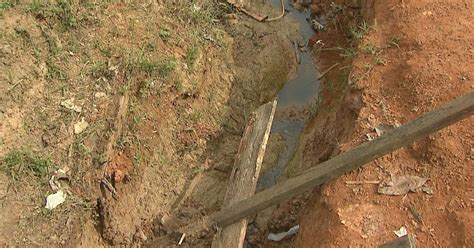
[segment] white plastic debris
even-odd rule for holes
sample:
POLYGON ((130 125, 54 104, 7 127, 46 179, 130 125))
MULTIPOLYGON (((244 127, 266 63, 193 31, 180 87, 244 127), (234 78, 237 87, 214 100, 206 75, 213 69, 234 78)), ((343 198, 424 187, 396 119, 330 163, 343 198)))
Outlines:
POLYGON ((82 120, 74 124, 74 132, 75 134, 79 134, 83 132, 89 125, 89 124, 83 117, 82 120))
POLYGON ((267 238, 272 241, 273 241, 277 242, 282 240, 286 238, 296 234, 297 232, 298 234, 299 226, 300 225, 297 225, 291 228, 286 232, 278 233, 279 234, 270 233, 267 238))
POLYGON ((402 237, 407 235, 408 233, 406 227, 402 226, 399 230, 394 231, 395 235, 397 235, 397 237, 402 237))
POLYGON ((46 204, 45 208, 51 210, 55 208, 64 202, 66 198, 66 194, 61 190, 58 190, 56 193, 48 195, 46 199, 46 204))
POLYGON ((74 98, 70 98, 72 99, 68 99, 61 102, 61 106, 62 106, 67 109, 72 110, 79 113, 82 112, 82 107, 74 104, 74 98))

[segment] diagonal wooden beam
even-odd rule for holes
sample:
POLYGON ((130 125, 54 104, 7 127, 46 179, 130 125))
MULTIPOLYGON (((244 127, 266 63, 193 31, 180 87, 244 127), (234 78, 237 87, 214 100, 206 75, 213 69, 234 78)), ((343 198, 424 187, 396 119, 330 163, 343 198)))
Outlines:
POLYGON ((471 116, 474 114, 474 92, 458 98, 390 132, 385 134, 380 137, 359 146, 346 153, 337 156, 297 176, 227 207, 225 207, 218 212, 204 218, 201 222, 189 225, 180 229, 181 233, 192 234, 205 228, 210 228, 215 226, 224 227, 229 225, 271 206, 324 183, 332 179, 357 168, 375 159, 394 151, 419 139, 455 123, 471 116))

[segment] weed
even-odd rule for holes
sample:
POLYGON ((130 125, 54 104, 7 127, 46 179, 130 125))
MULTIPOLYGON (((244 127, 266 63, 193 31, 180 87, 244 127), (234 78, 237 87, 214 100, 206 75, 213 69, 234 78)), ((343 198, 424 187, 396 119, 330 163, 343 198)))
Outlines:
POLYGON ((352 27, 350 30, 351 35, 357 40, 359 40, 363 38, 365 34, 369 31, 370 28, 367 22, 363 21, 361 24, 355 27, 352 27))
POLYGON ((55 17, 59 20, 62 26, 67 30, 73 28, 77 27, 77 20, 75 12, 72 7, 70 1, 66 0, 57 0, 55 5, 50 4, 48 1, 40 0, 32 0, 26 11, 32 14, 38 18, 55 17))
POLYGON ((170 41, 171 35, 170 31, 167 29, 166 29, 163 28, 158 31, 158 35, 164 43, 168 43, 170 41))
POLYGON ((48 70, 47 75, 47 79, 51 79, 52 80, 56 79, 57 80, 66 80, 66 73, 51 60, 51 58, 48 58, 46 62, 46 65, 48 70))
POLYGON ((120 32, 118 28, 115 26, 111 29, 110 33, 112 36, 112 37, 116 38, 120 36, 120 32))
POLYGON ((57 0, 57 5, 55 9, 54 7, 54 12, 57 16, 62 24, 66 29, 68 29, 76 27, 76 19, 75 14, 70 3, 70 1, 66 0, 57 0))
POLYGON ((27 30, 21 27, 15 27, 14 29, 17 34, 23 39, 26 41, 30 41, 31 39, 31 37, 27 30))
POLYGON ((346 48, 341 48, 342 51, 340 55, 342 57, 351 59, 355 57, 356 56, 356 52, 354 48, 350 47, 346 48))
POLYGON ((145 73, 150 76, 156 75, 157 74, 160 76, 165 78, 170 76, 173 71, 174 71, 176 66, 176 62, 174 58, 168 58, 164 60, 158 60, 142 59, 138 61, 136 67, 141 71, 145 73))
POLYGON ((377 56, 374 60, 375 64, 380 65, 386 65, 386 62, 383 57, 379 56, 377 56))
POLYGON ((186 64, 191 68, 193 68, 196 61, 198 57, 199 51, 199 50, 196 46, 192 45, 194 46, 188 47, 185 58, 186 64))
POLYGON ((104 61, 98 61, 94 63, 89 70, 89 75, 93 76, 95 78, 101 78, 103 77, 110 80, 111 79, 115 76, 115 74, 113 70, 109 70, 108 64, 104 61))
POLYGON ((141 52, 143 53, 147 52, 151 52, 155 51, 156 47, 155 44, 152 43, 152 42, 149 42, 145 43, 143 46, 142 44, 141 52))
POLYGON ((144 80, 140 82, 139 87, 139 95, 142 97, 146 97, 151 95, 152 93, 151 91, 155 88, 156 84, 157 83, 153 80, 144 80))
POLYGON ((176 79, 174 82, 173 88, 178 92, 181 92, 183 89, 183 84, 181 79, 176 79))
POLYGON ((391 48, 393 47, 397 47, 399 50, 400 48, 399 44, 400 40, 398 37, 392 37, 387 43, 387 47, 391 48))
POLYGON ((370 28, 366 21, 361 21, 363 22, 359 25, 358 29, 364 33, 364 34, 368 32, 370 28))
POLYGON ((26 12, 32 13, 34 15, 38 17, 45 17, 47 12, 47 6, 44 1, 38 0, 32 0, 28 8, 26 8, 26 12))
POLYGON ((8 9, 14 7, 14 5, 19 1, 9 0, 0 0, 0 10, 3 10, 8 9))
POLYGON ((39 156, 34 155, 28 151, 22 151, 16 150, 9 153, 3 158, 2 163, 3 166, 1 168, 5 170, 14 180, 18 180, 21 177, 31 174, 39 178, 45 177, 49 172, 49 168, 53 167, 53 163, 48 159, 43 158, 39 156))
POLYGON ((377 54, 380 50, 380 48, 376 46, 376 45, 372 43, 370 43, 366 44, 363 48, 363 51, 367 54, 373 55, 377 54))

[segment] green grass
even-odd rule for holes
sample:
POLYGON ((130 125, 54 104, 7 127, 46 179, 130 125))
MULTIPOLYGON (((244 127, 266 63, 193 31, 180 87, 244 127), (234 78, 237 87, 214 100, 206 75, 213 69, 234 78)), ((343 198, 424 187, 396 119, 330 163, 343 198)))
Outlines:
POLYGON ((351 28, 350 31, 351 34, 354 39, 358 40, 362 39, 367 32, 369 32, 369 31, 371 27, 367 24, 368 23, 364 21, 357 26, 351 28))
POLYGON ((346 48, 341 48, 341 51, 340 56, 342 57, 351 59, 355 57, 356 56, 356 52, 354 48, 350 47, 346 48))
POLYGON ((135 65, 138 70, 148 75, 149 76, 153 76, 157 75, 162 77, 164 78, 169 77, 176 67, 176 62, 174 58, 167 58, 162 60, 158 59, 150 59, 146 58, 144 59, 140 59, 135 65))
POLYGON ((14 0, 0 0, 0 10, 4 10, 14 7, 15 5, 18 1, 14 0))
POLYGON ((195 46, 194 45, 190 47, 189 46, 186 53, 185 60, 186 64, 190 67, 188 68, 193 68, 198 57, 199 53, 199 49, 195 46))
POLYGON ((67 30, 73 28, 77 27, 77 21, 76 12, 73 8, 69 0, 57 0, 53 3, 48 1, 40 0, 32 0, 26 10, 26 12, 33 14, 36 18, 45 18, 56 17, 64 28, 67 30))
POLYGON ((48 175, 50 169, 54 166, 51 160, 33 154, 29 151, 21 150, 16 150, 7 154, 2 160, 2 164, 1 168, 11 176, 15 181, 25 176, 32 175, 37 177, 42 178, 48 175))
POLYGON ((374 55, 376 55, 381 49, 379 47, 372 43, 369 43, 365 45, 362 50, 367 54, 374 55))
POLYGON ((67 79, 66 74, 62 68, 61 68, 53 62, 51 58, 48 58, 46 62, 47 70, 48 68, 47 75, 47 79, 52 80, 65 80, 67 79))
POLYGON ((88 75, 89 75, 95 78, 101 78, 112 79, 115 75, 113 71, 109 70, 109 68, 106 61, 97 61, 89 68, 89 72, 88 75))
POLYGON ((171 34, 169 30, 164 28, 162 28, 158 31, 158 35, 164 43, 169 43, 169 42, 171 38, 171 34))
POLYGON ((389 48, 398 47, 396 48, 400 49, 400 44, 399 46, 400 40, 398 37, 393 37, 388 41, 386 46, 389 48))

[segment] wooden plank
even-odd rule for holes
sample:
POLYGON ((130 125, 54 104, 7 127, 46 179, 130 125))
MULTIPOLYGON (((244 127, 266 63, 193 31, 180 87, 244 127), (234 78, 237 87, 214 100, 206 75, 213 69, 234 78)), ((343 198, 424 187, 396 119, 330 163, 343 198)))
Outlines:
POLYGON ((379 248, 416 248, 416 240, 410 235, 406 235, 404 236, 403 236, 379 246, 379 248))
MULTIPOLYGON (((230 179, 223 205, 228 206, 254 195, 265 151, 270 132, 277 103, 274 101, 260 107, 252 114, 241 141, 230 179)), ((235 223, 224 228, 215 236, 212 246, 216 248, 239 247, 243 247, 244 240, 247 226, 247 219, 243 218, 235 223)))
POLYGON ((359 146, 346 153, 337 156, 313 168, 306 171, 300 175, 287 180, 286 181, 254 195, 231 206, 223 208, 218 212, 204 218, 201 222, 184 227, 179 230, 180 232, 192 234, 204 228, 209 228, 215 226, 224 227, 271 206, 324 183, 334 178, 357 168, 375 159, 387 154, 411 143, 419 139, 455 123, 473 115, 474 111, 474 92, 457 99, 442 106, 433 111, 426 114, 409 123, 366 143, 359 146))

